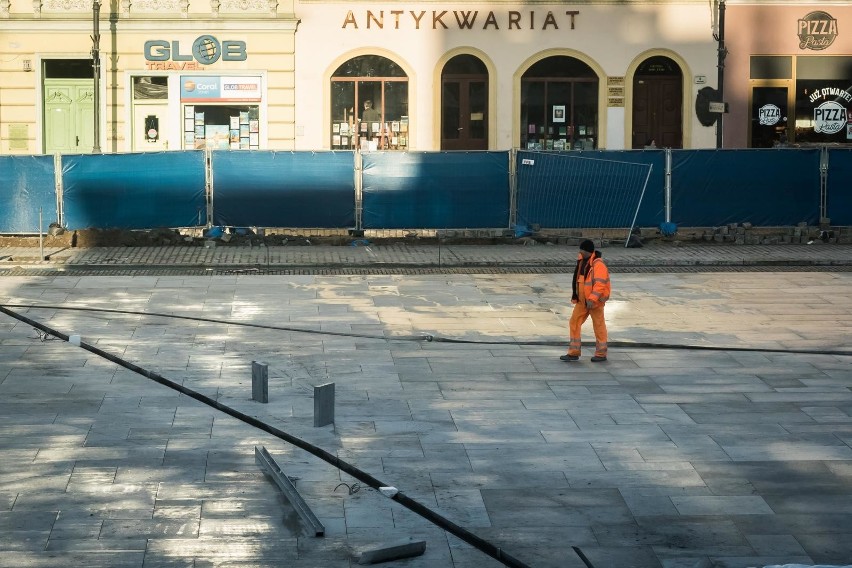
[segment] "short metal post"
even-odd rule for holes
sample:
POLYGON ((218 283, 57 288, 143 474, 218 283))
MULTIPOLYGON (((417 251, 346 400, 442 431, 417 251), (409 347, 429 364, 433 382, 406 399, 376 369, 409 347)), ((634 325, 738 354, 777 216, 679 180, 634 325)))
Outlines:
POLYGON ((263 403, 268 403, 268 365, 262 362, 252 361, 252 400, 263 403))
POLYGON ((43 212, 41 206, 39 209, 39 240, 40 256, 40 260, 45 260, 43 238, 43 212))
POLYGON ((334 409, 335 383, 328 383, 314 387, 314 427, 320 427, 334 423, 334 409))

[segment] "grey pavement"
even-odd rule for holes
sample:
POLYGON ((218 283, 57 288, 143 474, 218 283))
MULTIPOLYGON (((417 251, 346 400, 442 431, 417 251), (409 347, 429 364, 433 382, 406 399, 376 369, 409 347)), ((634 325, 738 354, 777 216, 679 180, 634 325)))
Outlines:
MULTIPOLYGON (((31 274, 0 277, 0 303, 7 308, 163 376, 338 456, 533 567, 583 567, 572 547, 579 547, 596 567, 738 567, 791 563, 852 564, 852 358, 834 353, 852 345, 852 273, 819 267, 850 264, 848 245, 709 246, 603 250, 614 266, 724 261, 738 258, 810 266, 805 272, 617 273, 606 315, 612 341, 708 347, 704 350, 620 347, 604 362, 561 363, 569 310, 571 273, 506 273, 100 276, 31 274), (335 425, 313 428, 313 385, 336 383, 335 425), (251 361, 269 365, 269 404, 251 401, 251 361), (422 341, 426 334, 467 343, 422 341), (96 312, 86 308, 114 309, 132 313, 96 312)), ((0 313, 0 566, 352 567, 364 549, 410 537, 427 541, 425 555, 383 566, 477 568, 501 564, 369 487, 349 493, 354 480, 335 467, 275 437, 65 341, 41 337, 30 325, 0 313), (325 537, 314 537, 253 459, 256 445, 265 445, 327 529, 325 537)), ((127 258, 130 266, 251 265, 259 253, 281 262, 317 266, 376 258, 390 265, 436 254, 430 247, 394 245, 386 247, 338 247, 115 249, 70 250, 41 263, 91 265, 127 258)), ((574 246, 480 247, 441 247, 461 266, 570 264, 574 246)), ((0 248, 13 264, 26 254, 0 248)))

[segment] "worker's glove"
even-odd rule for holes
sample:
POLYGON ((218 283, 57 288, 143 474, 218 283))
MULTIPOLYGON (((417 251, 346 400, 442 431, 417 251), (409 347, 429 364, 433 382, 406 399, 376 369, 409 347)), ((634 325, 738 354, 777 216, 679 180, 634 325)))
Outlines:
POLYGON ((587 309, 592 309, 595 307, 593 302, 591 300, 587 300, 585 304, 587 309))

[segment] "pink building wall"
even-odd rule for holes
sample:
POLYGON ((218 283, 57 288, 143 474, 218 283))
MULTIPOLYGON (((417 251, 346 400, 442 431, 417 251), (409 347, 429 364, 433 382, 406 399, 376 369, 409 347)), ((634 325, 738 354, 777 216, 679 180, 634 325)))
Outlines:
MULTIPOLYGON (((744 5, 740 4, 727 4, 725 20, 725 43, 729 52, 725 61, 724 100, 729 103, 729 113, 724 116, 723 145, 727 148, 737 148, 748 147, 749 123, 751 119, 749 106, 750 88, 750 56, 755 55, 826 56, 835 55, 852 56, 852 3, 840 3, 826 2, 822 4, 801 4, 792 6, 776 4, 744 5), (813 11, 825 11, 838 21, 838 35, 830 46, 822 50, 801 48, 798 33, 798 21, 813 11)), ((848 81, 852 86, 852 76, 848 81)))

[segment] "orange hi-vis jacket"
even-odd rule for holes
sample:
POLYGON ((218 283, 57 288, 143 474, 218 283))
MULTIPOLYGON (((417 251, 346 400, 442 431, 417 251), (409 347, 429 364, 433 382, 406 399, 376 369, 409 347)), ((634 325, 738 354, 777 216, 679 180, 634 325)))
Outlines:
POLYGON ((598 254, 594 254, 589 260, 585 267, 585 271, 579 270, 577 276, 577 289, 579 300, 583 305, 587 301, 592 301, 592 309, 602 307, 609 298, 611 293, 611 288, 610 277, 608 269, 598 254))

